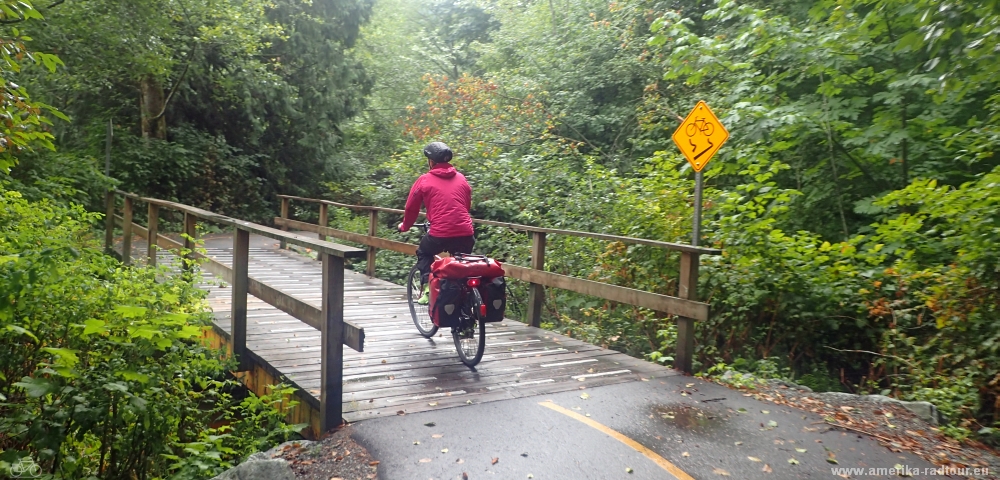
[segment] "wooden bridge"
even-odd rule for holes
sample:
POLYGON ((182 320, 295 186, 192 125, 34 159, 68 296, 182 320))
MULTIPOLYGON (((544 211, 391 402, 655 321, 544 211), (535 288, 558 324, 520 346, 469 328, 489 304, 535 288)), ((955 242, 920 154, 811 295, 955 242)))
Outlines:
POLYGON ((239 377, 256 393, 284 381, 298 388, 299 405, 289 411, 290 422, 309 424, 314 437, 346 420, 355 421, 380 415, 394 415, 621 382, 650 380, 677 372, 645 361, 538 328, 545 287, 560 288, 678 316, 677 367, 690 372, 693 347, 693 321, 708 319, 708 305, 695 301, 699 255, 720 253, 716 250, 628 237, 553 229, 480 220, 474 222, 530 232, 532 240, 531 268, 505 264, 508 276, 531 283, 526 322, 511 320, 488 324, 486 352, 481 363, 472 370, 459 361, 449 332, 427 339, 419 335, 411 320, 404 287, 373 277, 378 248, 413 254, 417 246, 376 236, 379 212, 402 214, 401 210, 340 204, 329 201, 282 196, 281 216, 273 220, 282 230, 235 219, 182 204, 120 192, 107 195, 106 246, 113 253, 116 223, 122 227, 121 258, 127 264, 141 257, 153 263, 177 254, 199 263, 215 319, 207 337, 214 345, 225 348, 239 360, 239 377), (682 252, 678 296, 673 297, 543 271, 546 234, 581 236, 607 241, 649 245, 682 252), (365 211, 370 217, 368 236, 333 228, 327 224, 330 206, 365 211), (160 209, 170 209, 183 214, 184 240, 175 240, 158 232, 160 209), (319 204, 318 225, 289 219, 289 203, 293 201, 319 204), (198 220, 230 228, 234 233, 205 236, 201 250, 196 248, 198 220), (345 270, 345 259, 367 258, 367 273, 345 270), (147 205, 147 227, 133 223, 136 201, 147 205), (285 249, 290 243, 317 253, 319 260, 285 249), (368 246, 365 250, 326 241, 329 236, 368 246), (315 232, 319 238, 285 230, 315 232), (144 239, 143 245, 133 241, 134 235, 144 239), (122 215, 117 216, 119 196, 122 215))

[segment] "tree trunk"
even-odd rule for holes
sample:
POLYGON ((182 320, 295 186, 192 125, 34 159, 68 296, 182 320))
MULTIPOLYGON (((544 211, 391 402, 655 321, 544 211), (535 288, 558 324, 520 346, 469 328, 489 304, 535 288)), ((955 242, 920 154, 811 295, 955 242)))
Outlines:
POLYGON ((164 90, 157 80, 151 75, 144 75, 140 80, 141 127, 142 138, 154 138, 164 140, 166 139, 166 124, 165 117, 160 115, 164 108, 165 104, 164 90))

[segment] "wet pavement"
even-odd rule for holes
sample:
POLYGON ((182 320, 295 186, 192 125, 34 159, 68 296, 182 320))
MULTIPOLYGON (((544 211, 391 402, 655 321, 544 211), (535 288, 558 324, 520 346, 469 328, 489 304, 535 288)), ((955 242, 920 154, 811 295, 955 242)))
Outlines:
POLYGON ((911 453, 893 453, 868 437, 829 428, 819 416, 795 409, 757 401, 733 390, 690 377, 672 376, 639 382, 589 388, 582 384, 580 390, 365 421, 354 424, 354 438, 380 460, 379 474, 382 479, 464 479, 494 478, 503 479, 604 479, 739 478, 743 479, 854 478, 891 478, 887 475, 852 475, 840 478, 835 468, 893 468, 898 465, 910 468, 914 478, 938 478, 923 472, 934 466, 911 453))

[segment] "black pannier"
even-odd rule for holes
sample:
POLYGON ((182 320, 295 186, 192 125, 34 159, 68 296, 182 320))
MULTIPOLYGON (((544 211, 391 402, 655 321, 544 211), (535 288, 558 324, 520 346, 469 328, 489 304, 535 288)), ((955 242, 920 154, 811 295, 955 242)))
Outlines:
POLYGON ((487 308, 487 313, 485 319, 486 322, 498 322, 504 319, 506 305, 507 301, 506 294, 506 285, 504 277, 496 277, 484 282, 479 287, 480 293, 487 308))

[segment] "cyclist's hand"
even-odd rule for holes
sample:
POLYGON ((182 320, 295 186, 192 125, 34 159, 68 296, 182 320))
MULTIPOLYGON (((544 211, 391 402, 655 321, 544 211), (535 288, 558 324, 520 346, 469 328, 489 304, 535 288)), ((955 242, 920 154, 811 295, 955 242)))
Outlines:
POLYGON ((403 223, 400 223, 397 228, 401 232, 405 232, 408 230, 404 230, 403 227, 403 223))

